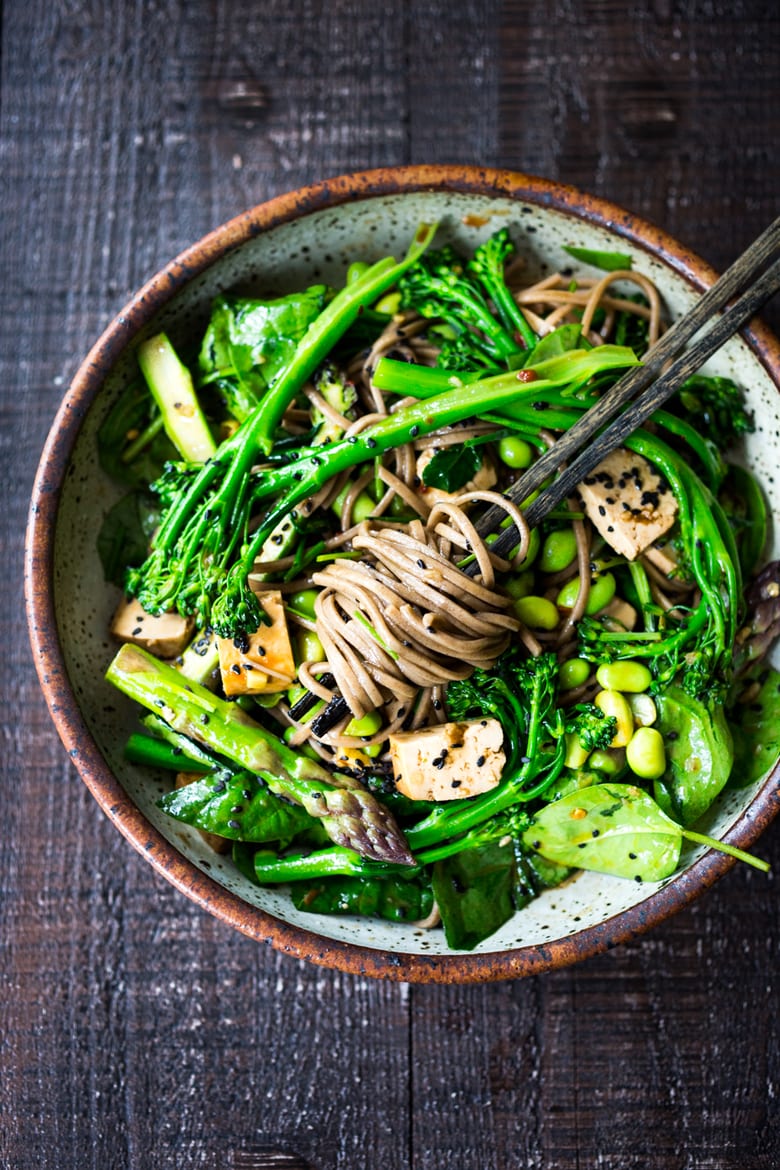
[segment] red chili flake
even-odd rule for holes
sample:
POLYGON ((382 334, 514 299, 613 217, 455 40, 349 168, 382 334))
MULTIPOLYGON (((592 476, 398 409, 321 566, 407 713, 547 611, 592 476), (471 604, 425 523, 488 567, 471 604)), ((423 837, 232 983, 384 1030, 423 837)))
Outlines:
POLYGON ((528 383, 538 380, 538 374, 532 369, 522 369, 516 372, 516 379, 521 382, 528 383))

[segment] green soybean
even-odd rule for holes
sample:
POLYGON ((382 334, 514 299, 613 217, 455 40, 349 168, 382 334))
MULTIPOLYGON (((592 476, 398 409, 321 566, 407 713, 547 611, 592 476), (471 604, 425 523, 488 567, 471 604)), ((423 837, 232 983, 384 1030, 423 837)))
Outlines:
MULTIPOLYGON (((591 585, 585 611, 587 615, 591 616, 606 606, 613 599, 616 589, 616 583, 613 574, 609 572, 605 572, 598 575, 591 585)), ((557 604, 562 608, 571 610, 574 606, 578 596, 581 579, 577 576, 568 581, 561 589, 557 597, 557 604)))
POLYGON ((368 737, 372 736, 378 732, 382 725, 382 718, 376 710, 368 712, 361 717, 354 717, 347 725, 345 729, 344 734, 351 736, 364 737, 368 737))
POLYGON ((509 578, 505 585, 505 590, 512 598, 516 599, 527 596, 532 592, 535 583, 534 578, 534 574, 530 569, 509 578))
POLYGON ((556 607, 549 599, 539 596, 529 595, 515 600, 514 605, 515 612, 523 624, 532 629, 553 630, 559 625, 560 616, 556 607))
POLYGON ((305 589, 292 594, 287 600, 287 607, 304 618, 314 619, 315 615, 315 604, 319 591, 315 589, 305 589))
POLYGON ((652 676, 650 671, 643 663, 631 660, 626 660, 603 664, 598 668, 596 676, 599 684, 603 689, 638 694, 647 690, 652 682, 652 676))
POLYGON ((540 538, 538 529, 535 528, 530 531, 528 551, 524 560, 517 566, 517 570, 521 572, 531 567, 535 561, 538 555, 540 547, 540 538))
POLYGON ((597 749, 592 752, 588 762, 590 768, 610 777, 616 777, 624 770, 626 761, 625 749, 619 748, 611 748, 609 749, 597 749))
MULTIPOLYGON (((319 757, 315 749, 305 742, 294 747, 293 749, 309 759, 318 760, 319 757)), ((284 729, 282 737, 285 743, 290 745, 290 741, 296 733, 298 729, 292 725, 284 729)))
POLYGON ((559 684, 561 690, 570 690, 582 685, 590 678, 591 664, 584 659, 574 658, 563 662, 559 668, 559 684))
POLYGON ((325 660, 326 656, 323 646, 316 632, 303 629, 298 632, 297 638, 298 662, 321 662, 325 660))
POLYGON ((374 307, 377 312, 390 315, 394 315, 399 311, 401 300, 401 294, 398 292, 387 294, 376 303, 374 307))
POLYGON ((351 263, 347 271, 346 282, 348 286, 356 281, 368 270, 368 263, 361 261, 356 261, 351 263))
POLYGON ((651 780, 659 779, 664 773, 666 769, 666 758, 663 738, 660 732, 652 727, 640 727, 634 733, 626 748, 626 756, 629 767, 639 778, 651 780))
POLYGON ((513 469, 524 469, 529 467, 533 458, 533 448, 526 441, 515 435, 509 435, 499 440, 498 451, 499 457, 504 464, 513 469))
POLYGON ((567 568, 577 556, 577 541, 573 528, 569 527, 548 533, 542 547, 539 567, 543 572, 556 573, 567 568))

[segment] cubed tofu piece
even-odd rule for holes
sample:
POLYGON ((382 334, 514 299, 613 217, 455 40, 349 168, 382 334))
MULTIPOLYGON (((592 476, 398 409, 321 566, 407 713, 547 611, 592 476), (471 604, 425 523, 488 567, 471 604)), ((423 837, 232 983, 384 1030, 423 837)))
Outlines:
POLYGON ((248 636, 248 646, 239 639, 219 638, 218 643, 221 680, 225 694, 229 696, 257 693, 276 693, 287 689, 295 678, 296 670, 281 593, 277 590, 257 594, 259 603, 270 621, 271 625, 261 625, 258 631, 248 636))
POLYGON ((587 515, 608 544, 618 553, 632 561, 673 526, 677 513, 677 502, 669 486, 645 458, 619 447, 607 456, 578 486, 587 515))
MULTIPOLYGON (((216 852, 219 854, 225 854, 231 851, 232 845, 231 840, 221 837, 216 834, 203 830, 198 830, 205 843, 216 852)), ((191 773, 181 772, 176 774, 175 787, 179 789, 204 778, 201 773, 191 773)))
POLYGON ((483 456, 481 465, 474 477, 455 492, 449 492, 438 488, 425 486, 423 482, 423 472, 436 453, 436 448, 425 448, 419 454, 416 461, 416 474, 420 481, 419 491, 426 503, 431 506, 440 501, 450 501, 467 492, 490 490, 497 483, 497 475, 493 464, 488 457, 483 456))
POLYGON ((392 765, 397 790, 411 799, 437 802, 471 797, 489 790, 498 785, 505 762, 502 727, 498 720, 490 719, 448 723, 410 732, 398 732, 389 737, 392 765))
POLYGON ((632 631, 636 628, 638 615, 636 609, 629 603, 622 598, 614 597, 611 602, 598 613, 609 629, 632 631))
POLYGON ((136 644, 159 658, 171 659, 181 655, 194 634, 194 621, 190 618, 186 618, 175 612, 152 615, 143 610, 136 600, 122 601, 113 617, 110 628, 111 634, 121 641, 136 644))

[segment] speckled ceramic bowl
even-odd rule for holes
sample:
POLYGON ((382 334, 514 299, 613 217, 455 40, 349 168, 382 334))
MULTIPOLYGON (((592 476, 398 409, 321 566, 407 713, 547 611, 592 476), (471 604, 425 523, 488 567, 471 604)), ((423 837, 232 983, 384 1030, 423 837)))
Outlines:
MULTIPOLYGON (((630 252, 636 268, 656 280, 672 317, 683 313, 715 274, 683 246, 619 208, 566 187, 518 174, 479 169, 414 167, 343 177, 276 198, 221 226, 156 275, 115 319, 82 365, 52 426, 36 481, 28 536, 27 593, 32 646, 44 693, 63 742, 101 808, 142 855, 187 896, 239 930, 282 951, 345 971, 411 981, 470 982, 529 975, 579 960, 638 934, 693 899, 733 864, 726 856, 700 850, 687 853, 685 867, 671 879, 653 886, 585 873, 540 897, 471 954, 448 953, 442 933, 354 918, 314 916, 297 912, 282 890, 259 890, 239 875, 230 861, 211 853, 198 834, 163 816, 155 806, 166 779, 124 761, 122 746, 136 719, 130 705, 103 681, 104 671, 115 650, 106 631, 118 594, 103 583, 93 535, 118 492, 97 467, 95 435, 102 419, 133 372, 135 348, 142 338, 164 327, 176 343, 200 328, 206 320, 215 293, 246 281, 283 293, 320 279, 340 284, 349 261, 403 253, 419 221, 440 220, 442 235, 468 250, 503 224, 509 226, 533 273, 573 266, 561 247, 566 244, 630 252)), ((780 512, 780 480, 774 478, 780 415, 780 347, 765 329, 759 327, 727 345, 708 368, 734 376, 748 390, 758 427, 746 446, 746 460, 759 471, 776 515, 780 512)), ((754 786, 725 794, 709 817, 705 831, 749 847, 778 809, 777 773, 754 786)))

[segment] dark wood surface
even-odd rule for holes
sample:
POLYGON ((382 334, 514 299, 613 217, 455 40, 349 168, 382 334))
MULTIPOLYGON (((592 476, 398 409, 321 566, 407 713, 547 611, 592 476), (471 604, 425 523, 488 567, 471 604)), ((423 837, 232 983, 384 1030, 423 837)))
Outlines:
MULTIPOLYGON (((468 988, 419 987, 367 982, 301 964, 232 933, 158 878, 110 827, 70 766, 39 695, 26 637, 20 593, 23 530, 35 463, 55 409, 84 352, 133 290, 172 255, 242 208, 305 181, 376 165, 431 161, 503 165, 579 184, 657 222, 721 268, 779 211, 780 21, 775 3, 667 0, 428 1, 252 0, 4 0, 0 82, 2 491, 0 580, 4 686, 0 850, 0 1164, 9 1170, 147 1168, 260 1170, 268 1149, 298 1154, 318 1170, 775 1170, 780 1164, 779 923, 776 878, 736 868, 700 901, 648 936, 574 968, 520 982, 468 988)), ((780 825, 774 826, 759 849, 780 870, 780 825)))

